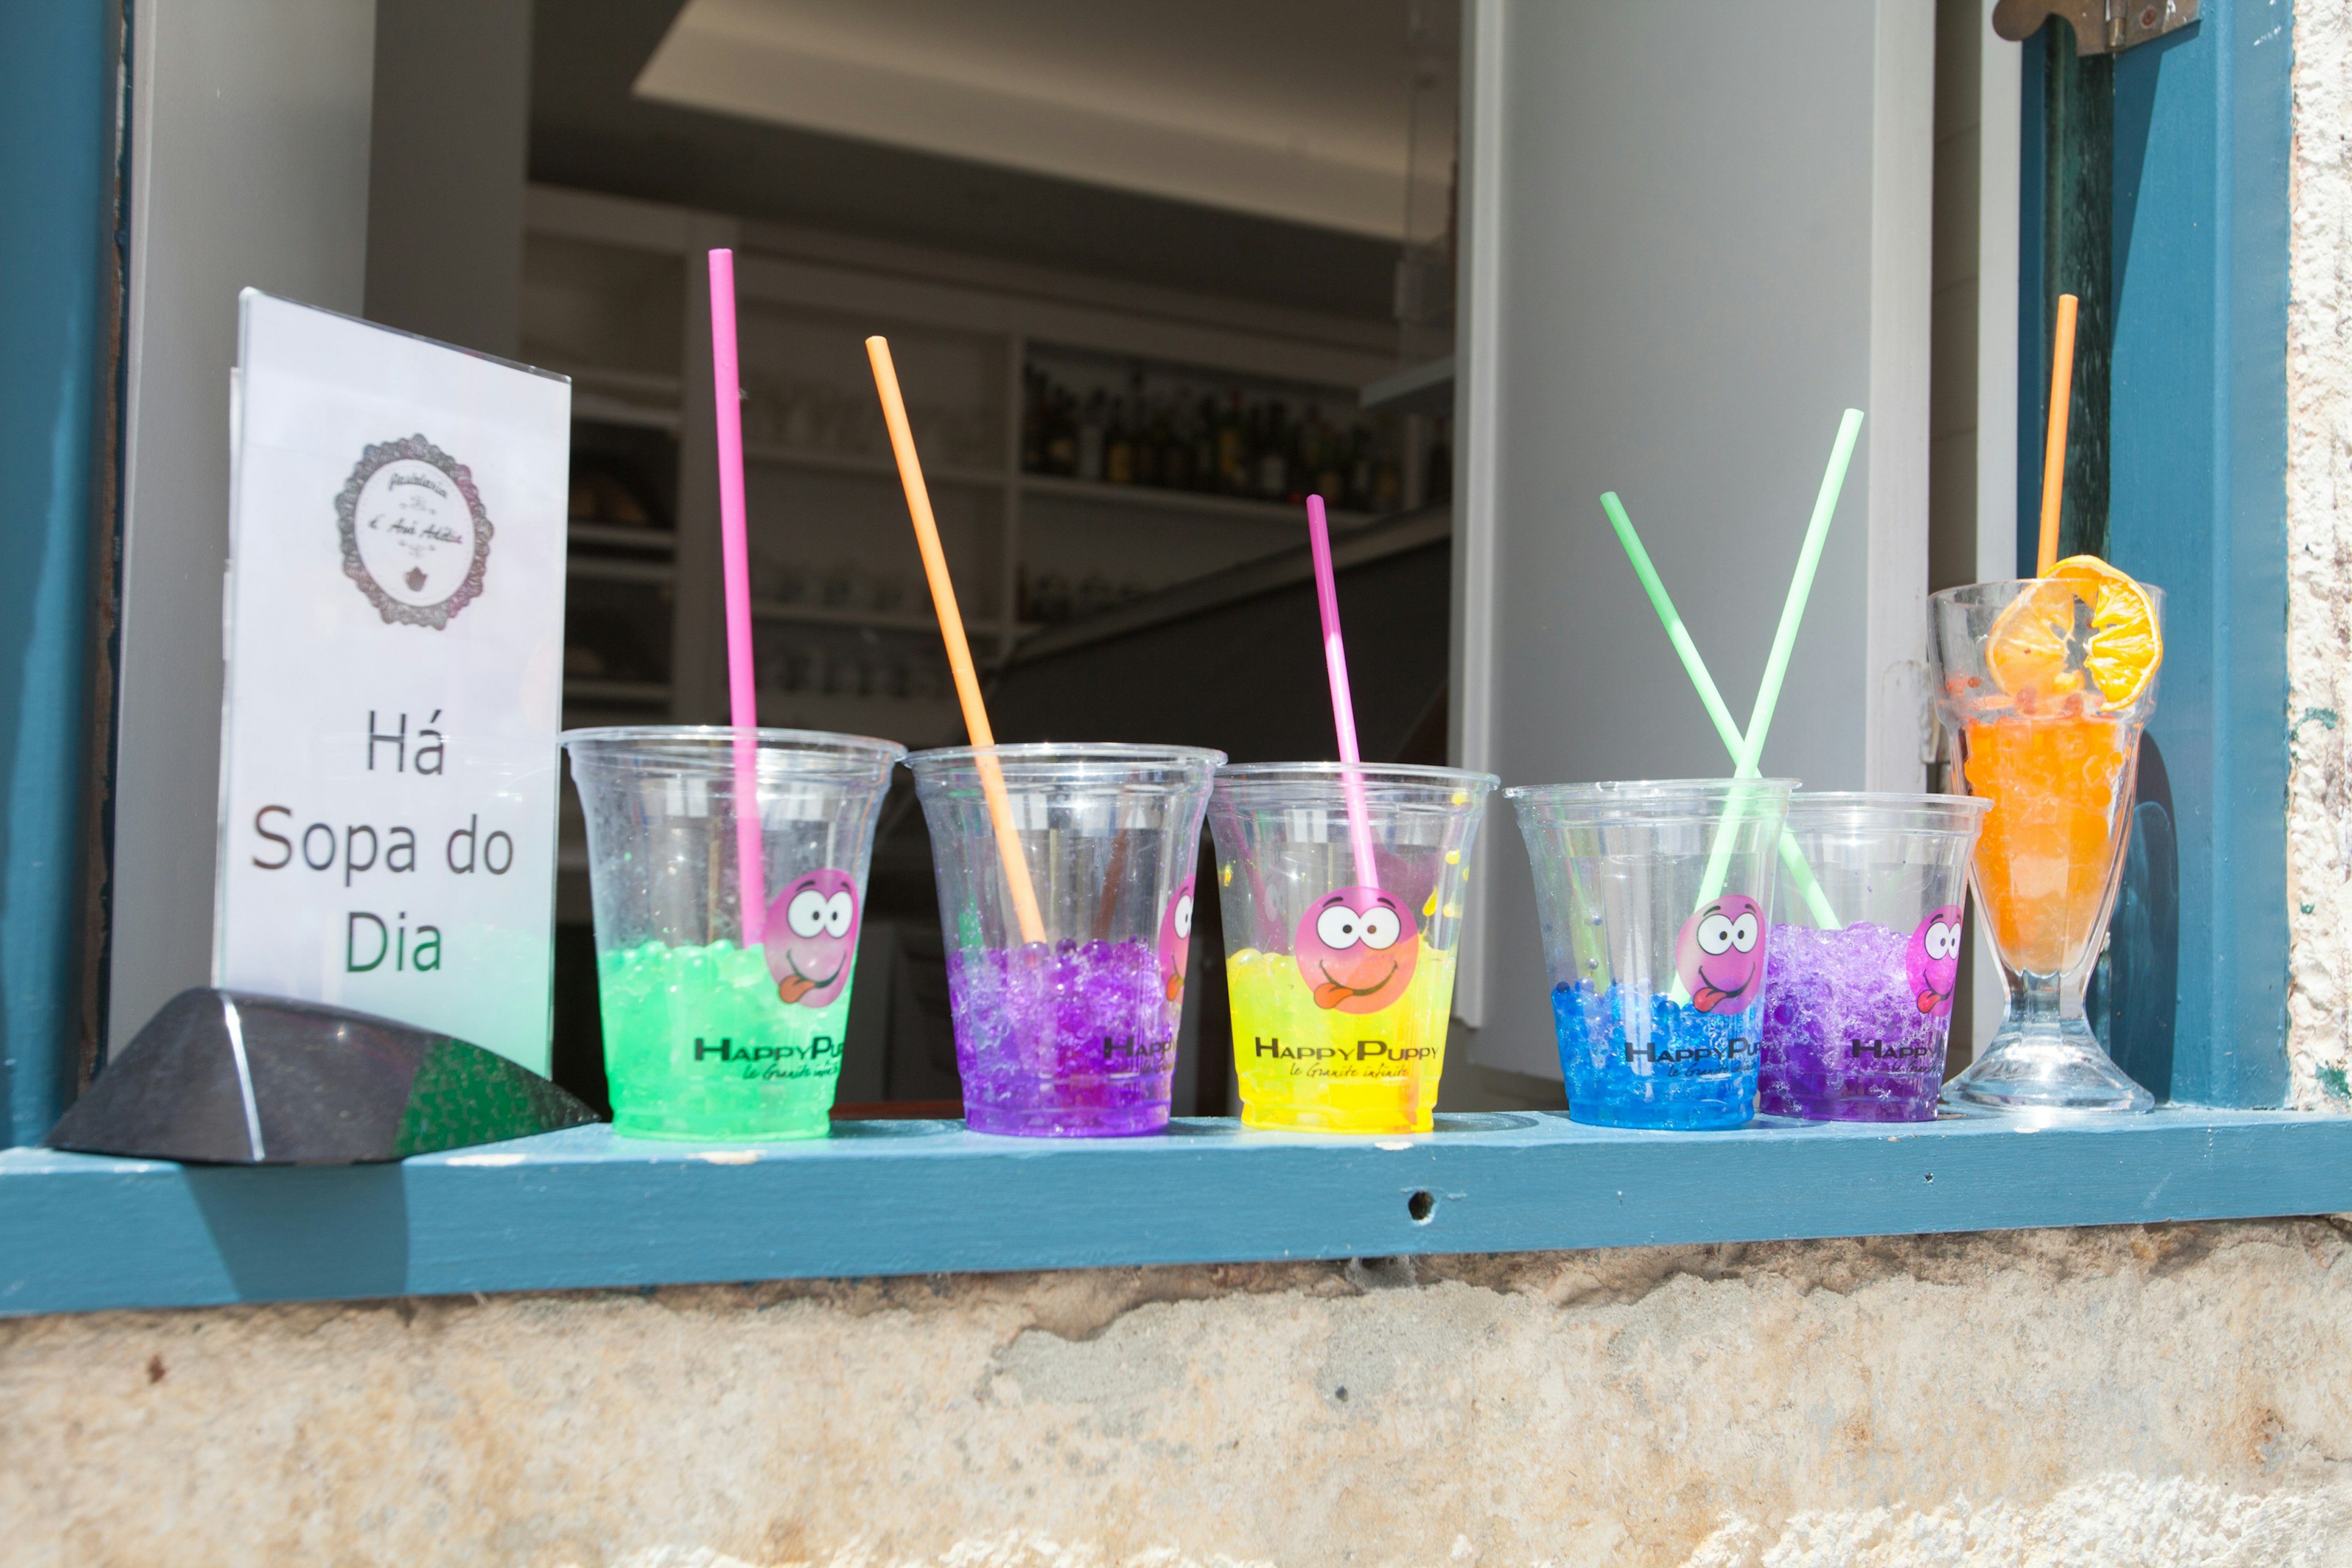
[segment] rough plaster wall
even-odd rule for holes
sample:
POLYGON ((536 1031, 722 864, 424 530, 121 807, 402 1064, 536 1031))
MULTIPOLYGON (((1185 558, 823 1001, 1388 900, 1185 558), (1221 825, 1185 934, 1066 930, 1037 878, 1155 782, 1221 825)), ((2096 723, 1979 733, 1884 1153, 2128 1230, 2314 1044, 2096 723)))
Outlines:
POLYGON ((856 1565, 1505 1564, 2352 1564, 2352 1224, 2287 1222, 1332 1265, 1112 1271, 47 1318, 0 1323, 0 1562, 28 1564, 512 1563, 681 1568, 797 1563, 856 1565))
POLYGON ((2305 1109, 2352 1110, 2352 6, 2344 0, 2297 0, 2294 26, 2294 145, 2289 332, 2288 658, 2292 718, 2288 837, 2292 978, 2288 1010, 2293 1104, 2305 1109))

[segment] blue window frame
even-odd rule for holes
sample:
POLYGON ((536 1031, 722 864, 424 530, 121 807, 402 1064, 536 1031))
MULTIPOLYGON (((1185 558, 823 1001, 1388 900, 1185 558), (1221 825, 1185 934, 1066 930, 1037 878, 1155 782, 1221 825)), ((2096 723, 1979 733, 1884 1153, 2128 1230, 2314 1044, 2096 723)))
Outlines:
MULTIPOLYGON (((2287 0, 2206 0, 2199 24, 2116 60, 2111 548, 2119 564, 2170 590, 2168 668, 2157 723, 2177 845, 2177 999, 2161 1067, 2176 1102, 2149 1117, 2072 1125, 1981 1120, 1900 1128, 1766 1122, 1733 1133, 1641 1134, 1576 1126, 1551 1113, 1447 1117, 1430 1136, 1359 1141, 1239 1132, 1229 1122, 1181 1122, 1165 1139, 1036 1145, 981 1138, 941 1124, 871 1124, 815 1143, 748 1150, 630 1145, 598 1127, 383 1167, 211 1171, 18 1148, 0 1153, 0 1313, 415 1292, 614 1286, 798 1276, 1559 1247, 2222 1217, 2352 1209, 2352 1120, 2249 1110, 2281 1100, 2285 969, 2284 367, 2291 45, 2287 0)), ((0 835, 0 1089, 16 1142, 37 1138, 59 1108, 74 1053, 75 775, 81 754, 92 437, 104 408, 90 394, 108 301, 104 155, 112 43, 98 0, 0 10, 0 182, 16 222, 0 237, 0 441, 17 482, 0 495, 0 762, 9 787, 0 835)), ((2039 99, 2028 79, 2020 466, 2039 451, 2039 99)))
POLYGON ((108 7, 89 0, 0 10, 0 194, 12 216, 0 238, 0 468, 10 479, 0 490, 0 1111, 12 1143, 37 1140, 63 1110, 72 1087, 79 1018, 76 975, 81 812, 96 436, 111 389, 100 384, 111 335, 113 246, 109 172, 115 40, 108 7))
MULTIPOLYGON (((2166 664, 2149 735, 2161 765, 2144 772, 2137 842, 2109 969, 2168 982, 2111 1045, 2126 1068, 2173 1102, 2238 1107, 2280 1106, 2287 1090, 2285 374, 2292 37, 2288 0, 2206 0, 2197 24, 2114 57, 2108 546, 2115 563, 2167 591, 2166 664)), ((2048 316, 2057 288, 2043 276, 2044 53, 2039 37, 2026 47, 2021 195, 2018 571, 2033 569, 2048 385, 2048 316)))

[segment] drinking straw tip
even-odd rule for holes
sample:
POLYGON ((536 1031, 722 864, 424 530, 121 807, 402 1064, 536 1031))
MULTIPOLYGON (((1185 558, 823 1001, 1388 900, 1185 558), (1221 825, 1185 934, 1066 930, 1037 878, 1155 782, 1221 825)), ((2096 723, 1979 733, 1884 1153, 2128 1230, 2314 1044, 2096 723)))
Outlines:
POLYGON ((1336 583, 1323 499, 1312 494, 1307 500, 1310 551, 1339 757, 1343 766, 1341 777, 1358 883, 1365 887, 1378 887, 1375 857, 1362 782, 1354 770, 1360 758, 1336 595, 1336 583))
POLYGON ((744 946, 758 947, 764 933, 765 894, 757 802, 756 689, 750 587, 746 498, 740 419, 741 392, 731 249, 715 248, 708 253, 716 448, 719 473, 724 623, 727 641, 730 723, 736 731, 732 746, 736 799, 754 805, 737 816, 738 886, 744 946))
POLYGON ((2079 300, 2070 293, 2058 296, 2053 342, 2053 360, 2036 568, 2036 575, 2047 575, 2055 563, 2062 504, 2072 376, 2079 300))
MULTIPOLYGON (((955 689, 971 745, 991 749, 993 740, 947 563, 887 340, 877 333, 866 340, 886 426, 901 479, 955 689)), ((993 753, 985 750, 976 762, 1024 947, 1047 941, 1041 910, 1024 854, 1000 766, 993 753)))

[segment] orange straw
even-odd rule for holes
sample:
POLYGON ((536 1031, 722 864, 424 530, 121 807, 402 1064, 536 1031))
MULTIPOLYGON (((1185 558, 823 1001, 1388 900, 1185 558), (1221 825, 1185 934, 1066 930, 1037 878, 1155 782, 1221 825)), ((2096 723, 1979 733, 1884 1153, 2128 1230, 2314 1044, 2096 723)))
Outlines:
POLYGON ((2062 293, 2058 298, 2050 399, 2036 575, 2048 576, 2056 563, 2058 537, 2078 306, 2078 297, 2062 293))
MULTIPOLYGON (((865 340, 971 743, 977 748, 992 747, 994 743, 887 339, 877 334, 865 340)), ((1024 945, 1045 942, 1045 931, 1032 879, 1018 837, 1009 798, 996 757, 983 752, 975 758, 1024 945)))

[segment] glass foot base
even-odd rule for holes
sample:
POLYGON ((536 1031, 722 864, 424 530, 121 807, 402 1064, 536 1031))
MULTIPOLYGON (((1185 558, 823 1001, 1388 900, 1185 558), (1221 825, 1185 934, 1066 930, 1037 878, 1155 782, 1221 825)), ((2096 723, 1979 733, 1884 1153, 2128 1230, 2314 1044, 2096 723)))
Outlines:
POLYGON ((1941 1103, 1954 1110, 2044 1110, 2137 1113, 2152 1110, 2154 1097, 2115 1065, 2084 1019, 2053 1018, 2022 1025, 2012 1019, 1997 1033, 1985 1054, 1942 1089, 1941 1103))

